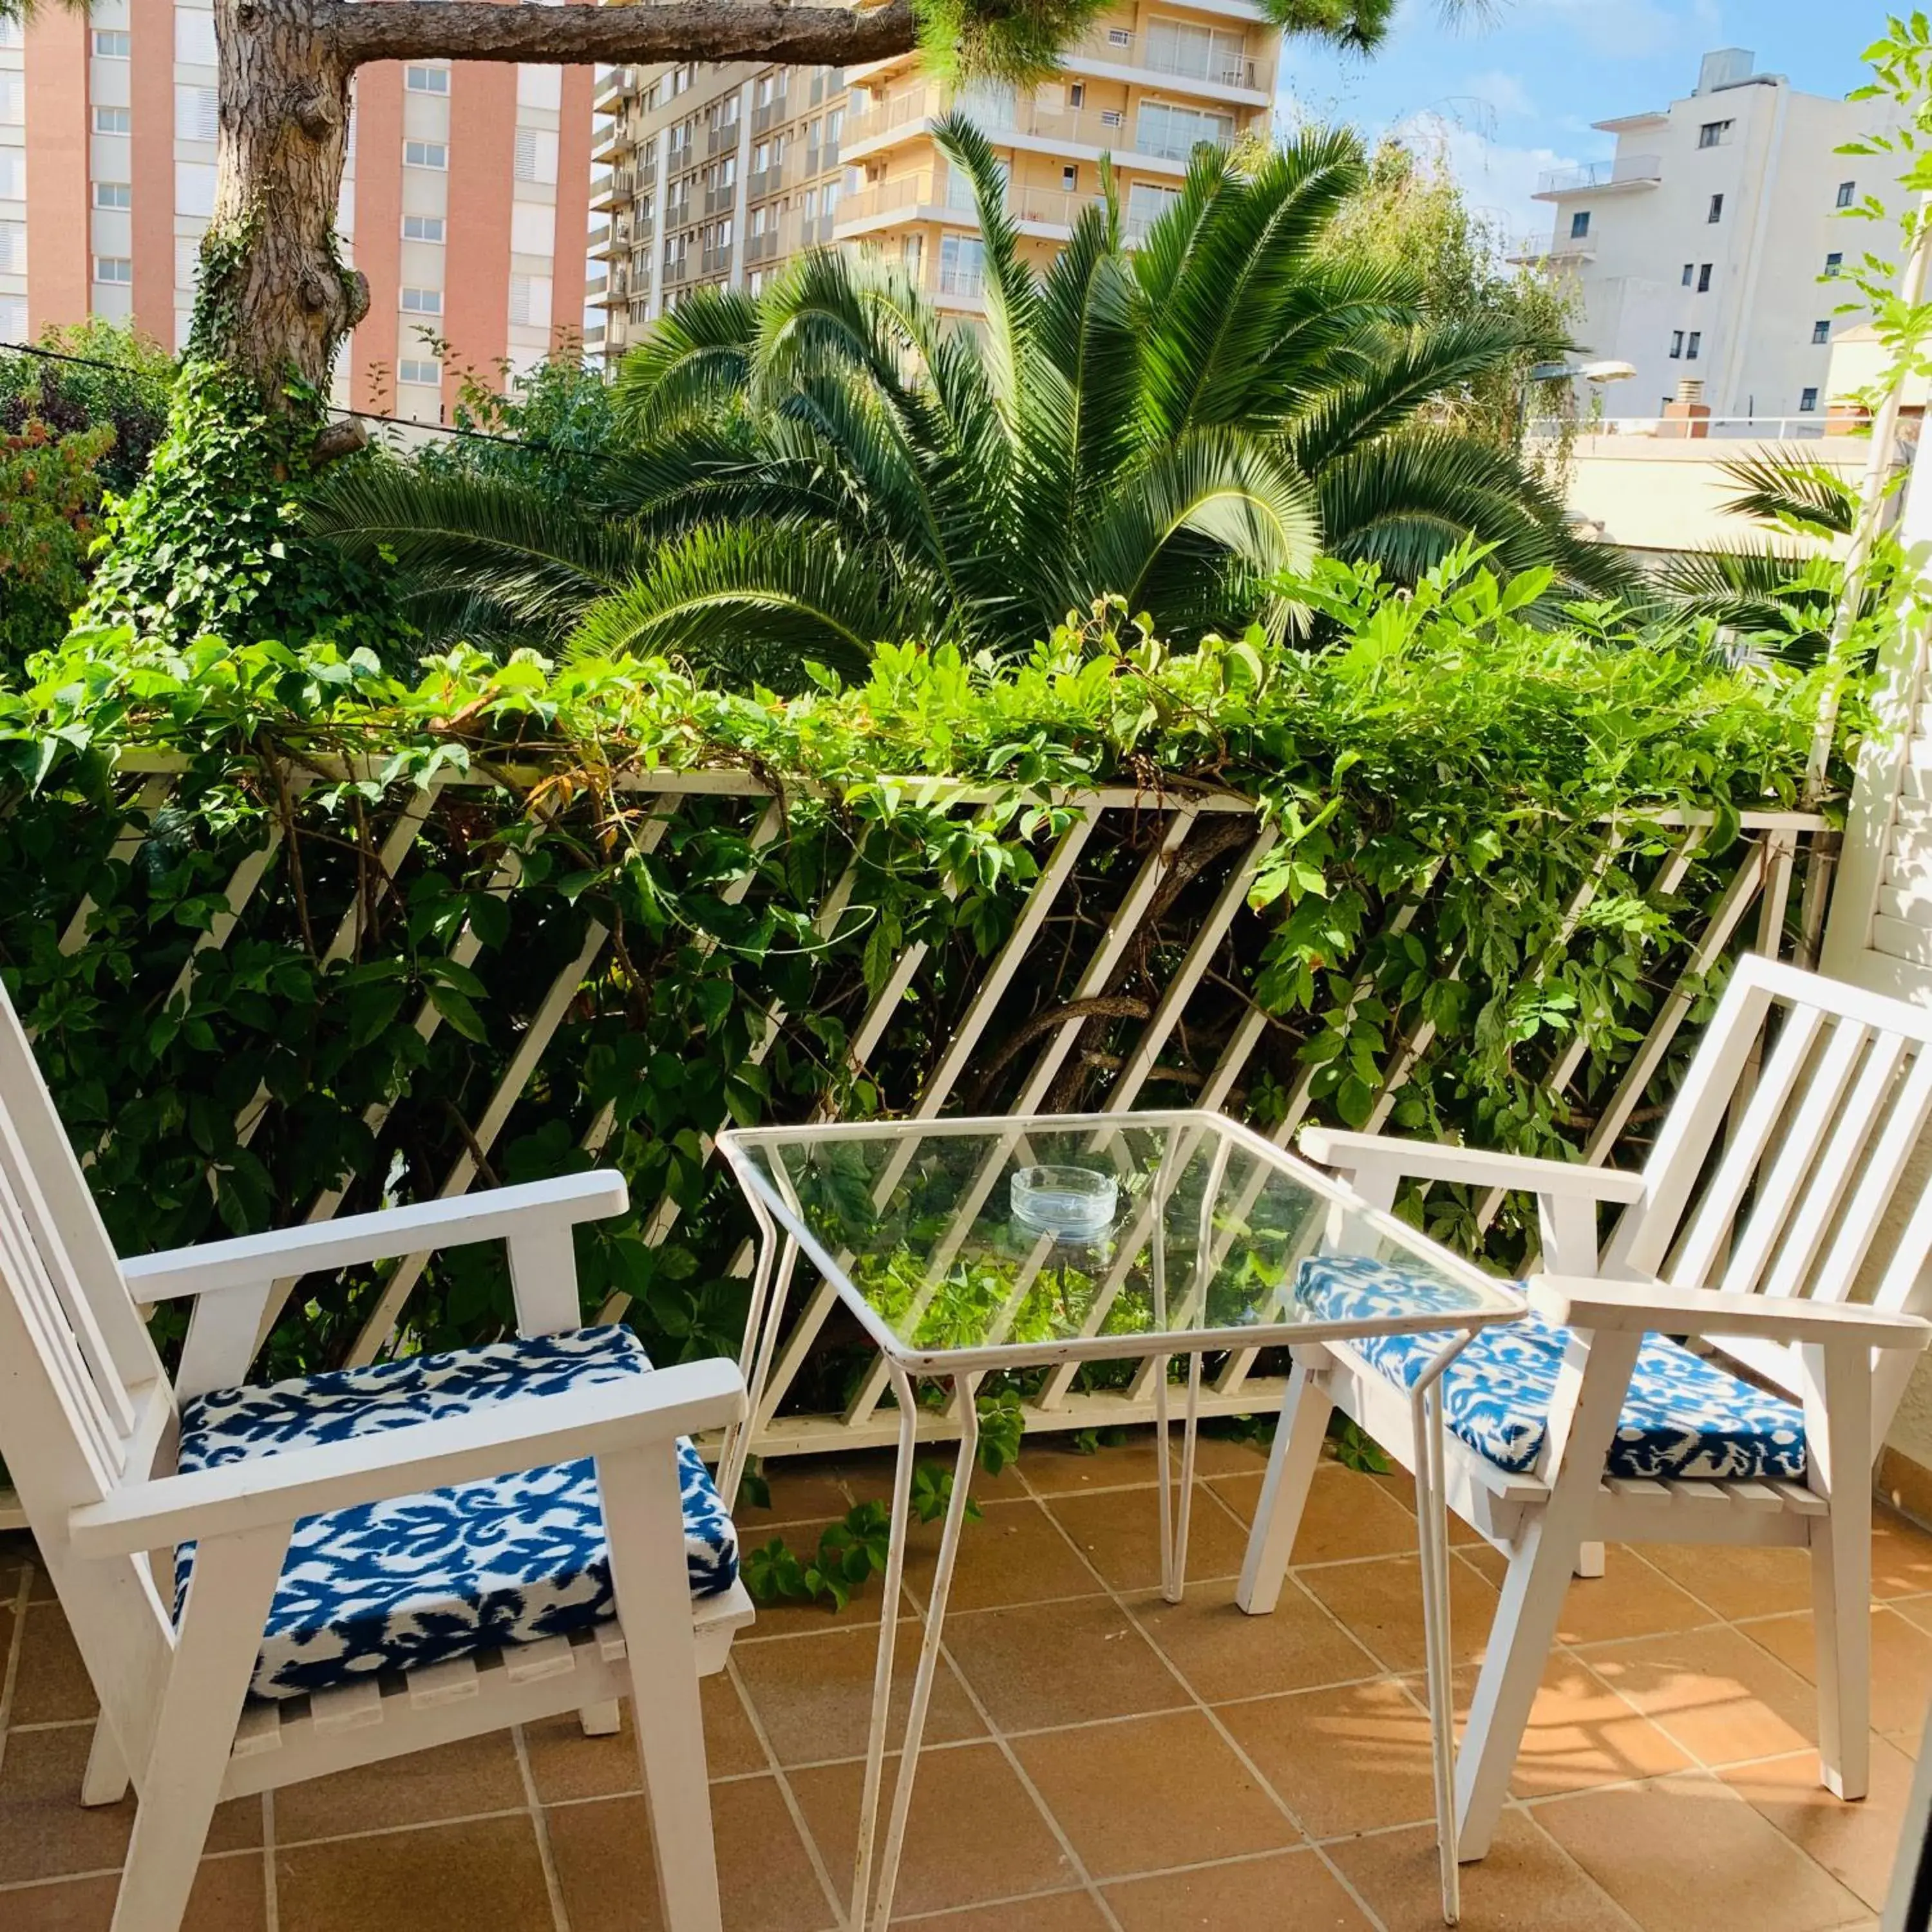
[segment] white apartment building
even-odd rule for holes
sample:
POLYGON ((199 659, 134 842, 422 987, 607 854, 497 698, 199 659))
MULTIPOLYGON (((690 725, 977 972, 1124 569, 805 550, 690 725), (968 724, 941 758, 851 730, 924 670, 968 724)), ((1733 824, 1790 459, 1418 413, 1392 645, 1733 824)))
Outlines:
POLYGON ((1595 122, 1617 140, 1614 158, 1544 176, 1536 198, 1555 205, 1552 238, 1524 252, 1576 280, 1582 299, 1576 335, 1590 358, 1628 362, 1638 374, 1602 387, 1604 412, 1613 418, 1656 418, 1687 379, 1698 380, 1717 428, 1824 413, 1834 336, 1861 319, 1836 313, 1850 292, 1832 284, 1840 267, 1868 252, 1895 261, 1901 248, 1893 166, 1886 157, 1846 157, 1839 148, 1885 123, 1887 106, 1802 93, 1782 76, 1755 73, 1752 52, 1730 48, 1705 56, 1696 92, 1664 108, 1595 122), (1891 210, 1883 222, 1857 219, 1844 212, 1874 194, 1891 210))

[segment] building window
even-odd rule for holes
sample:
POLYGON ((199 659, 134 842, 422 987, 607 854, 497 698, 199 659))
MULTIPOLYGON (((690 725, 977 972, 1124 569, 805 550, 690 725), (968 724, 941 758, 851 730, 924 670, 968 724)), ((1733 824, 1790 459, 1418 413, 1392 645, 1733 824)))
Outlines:
POLYGON ((26 272, 27 234, 26 223, 19 221, 0 222, 0 273, 23 274, 26 272))
POLYGON ((446 144, 407 140, 405 142, 404 164, 407 166, 445 171, 448 169, 448 150, 446 144))
POLYGON ((131 112, 127 106, 112 107, 97 106, 92 110, 92 125, 94 134, 126 135, 131 133, 131 112))
POLYGON ((96 283, 130 286, 133 279, 131 259, 97 256, 94 260, 94 279, 96 283))
POLYGON ((1834 251, 1826 256, 1822 279, 1834 279, 1838 277, 1842 269, 1844 257, 1841 252, 1834 251))
POLYGON ((1811 340, 1814 345, 1828 344, 1831 338, 1832 324, 1828 319, 1817 321, 1814 323, 1811 340))
POLYGON ((437 244, 444 243, 446 238, 445 218, 422 215, 406 214, 403 218, 403 236, 405 239, 437 244))
POLYGON ((1108 45, 1123 49, 1131 46, 1132 36, 1130 30, 1123 27, 1110 27, 1107 29, 1108 45))
POLYGON ((1570 230, 1570 236, 1572 239, 1580 239, 1587 237, 1590 232, 1591 212, 1586 210, 1573 213, 1570 230))
POLYGON ((442 379, 441 364, 435 360, 405 358, 400 360, 398 373, 399 381, 404 383, 440 388, 442 379))
POLYGON ((1724 196, 1720 192, 1711 195, 1706 221, 1711 224, 1718 224, 1721 220, 1724 202, 1724 196))
POLYGON ((949 233, 942 237, 940 253, 940 289, 941 292, 975 296, 982 292, 984 248, 981 238, 949 233))
POLYGON ((1078 171, 1076 165, 1063 166, 1061 184, 1064 190, 1069 192, 1077 192, 1078 184, 1078 171))
POLYGON ((1069 86, 1068 95, 1070 106, 1076 110, 1083 106, 1084 98, 1084 82, 1076 82, 1069 86))
POLYGON ((1684 331, 1672 331, 1669 354, 1670 359, 1682 359, 1684 345, 1684 331))
POLYGON ((1800 412, 1814 412, 1817 408, 1820 392, 1816 386, 1808 386, 1802 390, 1799 406, 1800 412))
POLYGON ((440 316, 442 312, 442 290, 404 287, 400 290, 400 308, 404 313, 440 316))
POLYGON ((1232 139, 1234 124, 1232 116, 1178 104, 1144 101, 1138 108, 1135 145, 1138 152, 1185 161, 1197 145, 1207 142, 1225 148, 1232 139))
POLYGON ((1706 292, 1710 290, 1714 265, 1708 262, 1700 266, 1696 287, 1698 292, 1706 292))
POLYGON ((1694 280, 1695 265, 1687 262, 1682 267, 1681 278, 1681 286, 1686 287, 1691 286, 1694 280))
POLYGON ((1847 181, 1840 184, 1837 190, 1836 207, 1840 209, 1850 208, 1854 204, 1856 192, 1856 181, 1847 181))
POLYGON ((445 68, 411 64, 405 69, 405 85, 407 91, 429 94, 447 95, 450 92, 451 77, 449 70, 445 68))
POLYGON ((1688 335, 1686 346, 1685 360, 1698 360, 1701 344, 1701 332, 1693 331, 1688 335))
POLYGON ((92 52, 96 58, 125 59, 131 57, 131 35, 128 31, 97 30, 92 32, 92 52))
POLYGON ((176 139, 214 142, 218 136, 218 105, 217 89, 212 86, 178 86, 175 88, 176 139))
POLYGON ((110 210, 128 210, 131 208, 131 187, 130 184, 98 181, 94 183, 93 205, 96 208, 110 210))
POLYGON ((1728 143, 1734 123, 1731 119, 1702 124, 1700 130, 1698 144, 1700 149, 1712 148, 1728 143))

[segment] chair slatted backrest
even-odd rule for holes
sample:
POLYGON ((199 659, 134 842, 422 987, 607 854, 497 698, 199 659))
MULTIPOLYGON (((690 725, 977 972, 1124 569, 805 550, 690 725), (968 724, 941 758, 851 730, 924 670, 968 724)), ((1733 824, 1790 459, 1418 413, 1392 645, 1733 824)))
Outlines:
POLYGON ((174 1413, 172 1395, 131 1299, 11 1006, 0 991, 0 1450, 101 1702, 131 1762, 140 1762, 170 1658, 172 1627, 146 1557, 81 1562, 70 1556, 65 1526, 71 1509, 103 1499, 126 1480, 146 1477, 158 1438, 174 1413), (98 1240, 93 1280, 82 1275, 90 1232, 98 1240), (82 1251, 77 1255, 69 1235, 77 1225, 82 1251))
MULTIPOLYGON (((1752 954, 1744 956, 1692 1061, 1645 1168, 1646 1192, 1620 1219, 1604 1258, 1607 1274, 1660 1277, 1678 1286, 1840 1302, 1852 1297, 1932 1116, 1932 1012, 1752 954), (1778 1022, 1768 1053, 1752 1078, 1756 1046, 1772 1018, 1778 1022)), ((1877 1306, 1932 1313, 1932 1186, 1922 1186, 1871 1299, 1877 1306)), ((1807 1380, 1795 1350, 1786 1345, 1739 1339, 1721 1342, 1723 1351, 1797 1396, 1807 1380)), ((1909 1356, 1886 1363, 1874 1396, 1875 1420, 1883 1430, 1911 1367, 1909 1356)))

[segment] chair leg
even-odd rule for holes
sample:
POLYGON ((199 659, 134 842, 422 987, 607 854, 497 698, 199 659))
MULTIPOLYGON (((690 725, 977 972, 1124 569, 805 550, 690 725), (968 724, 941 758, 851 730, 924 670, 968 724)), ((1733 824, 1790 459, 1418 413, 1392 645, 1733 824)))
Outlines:
POLYGON ((1547 1516, 1530 1526, 1507 1574, 1456 1763, 1456 1803, 1460 1857, 1466 1862, 1480 1859, 1488 1850, 1578 1557, 1578 1544, 1568 1538, 1550 1537, 1547 1516))
POLYGON ((658 1874, 661 1920, 664 1932, 722 1932, 691 1602, 683 1556, 683 1525, 674 1448, 666 1442, 598 1459, 599 1489, 609 1544, 618 1616, 626 1639, 637 1744, 658 1874))
POLYGON ((1580 1545, 1574 1570, 1574 1576, 1579 1579, 1595 1580, 1603 1578, 1606 1568, 1605 1545, 1600 1541, 1586 1541, 1580 1545))
POLYGON ((1828 1515, 1813 1520, 1811 1559, 1819 1703, 1821 1783, 1841 1800, 1862 1799, 1868 1790, 1870 1754, 1870 1496, 1862 1484, 1853 1481, 1832 1499, 1828 1515))
POLYGON ((1317 1371, 1298 1358, 1294 1364, 1277 1426, 1236 1594, 1238 1608, 1251 1615, 1269 1614, 1276 1605, 1334 1407, 1317 1371))
POLYGON ((289 1536, 283 1527, 202 1541, 147 1766, 112 1924, 112 1932, 180 1932, 220 1790, 289 1536))
POLYGON ((97 1718, 88 1762, 84 1773, 80 1802, 85 1807, 112 1806, 128 1793, 130 1781, 123 1756, 104 1713, 97 1718))

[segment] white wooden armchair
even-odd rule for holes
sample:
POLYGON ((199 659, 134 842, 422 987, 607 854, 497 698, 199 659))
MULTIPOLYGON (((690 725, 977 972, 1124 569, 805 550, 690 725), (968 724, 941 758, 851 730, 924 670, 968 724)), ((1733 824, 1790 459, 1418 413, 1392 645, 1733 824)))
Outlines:
POLYGON ((176 1932, 217 1802, 560 1712, 580 1710, 590 1729, 615 1730, 616 1699, 632 1697, 665 1924, 671 1932, 718 1932, 719 1911, 698 1689, 752 1612, 737 1576, 730 1521, 686 1436, 742 1415, 743 1384, 734 1364, 711 1360, 653 1372, 627 1330, 580 1328, 572 1226, 623 1208, 621 1178, 591 1174, 118 1262, 10 1004, 0 994, 0 1448, 103 1708, 83 1802, 112 1802, 133 1779, 140 1804, 114 1921, 115 1932, 176 1932), (506 1240, 520 1322, 518 1341, 266 1386, 242 1387, 274 1280, 442 1246, 506 1240), (180 1376, 170 1385, 135 1304, 196 1297, 180 1376))
MULTIPOLYGON (((1474 1859, 1486 1851, 1572 1574, 1600 1574, 1606 1540, 1784 1545, 1809 1551, 1814 1582, 1823 1783, 1844 1798, 1862 1797, 1868 1780, 1870 1471, 1917 1354, 1932 1334, 1932 1186, 1921 1188, 1869 1304, 1849 1299, 1932 1110, 1932 1013, 1750 955, 1741 961, 1641 1173, 1320 1130, 1302 1136, 1304 1151, 1342 1172, 1371 1202, 1390 1206, 1403 1177, 1534 1193, 1545 1269, 1529 1282, 1526 1322, 1485 1332, 1443 1380, 1450 1505, 1510 1559, 1456 1770, 1460 1854, 1474 1859), (1774 1004, 1781 1022, 1762 1070, 1748 1084, 1753 1047, 1774 1004), (1612 1238, 1599 1257, 1598 1205, 1622 1206, 1612 1238)), ((1262 1614, 1274 1605, 1331 1410, 1339 1406, 1412 1470, 1417 1455, 1408 1389, 1430 1339, 1298 1350, 1238 1595, 1242 1609, 1262 1614)), ((1304 1262, 1298 1293, 1372 1299, 1380 1264, 1346 1255, 1304 1262)))

